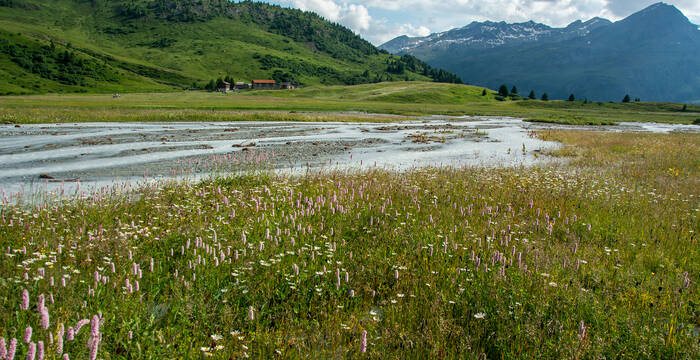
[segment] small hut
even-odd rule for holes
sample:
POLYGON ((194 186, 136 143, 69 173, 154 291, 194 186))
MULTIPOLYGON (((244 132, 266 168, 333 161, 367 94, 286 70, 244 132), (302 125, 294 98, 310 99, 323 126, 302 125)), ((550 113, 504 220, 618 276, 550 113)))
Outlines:
POLYGON ((279 84, 278 86, 275 80, 252 80, 252 88, 255 89, 265 89, 270 90, 279 89, 279 84))
POLYGON ((226 92, 230 91, 231 87, 231 84, 228 82, 223 82, 219 84, 216 90, 218 92, 226 93, 226 92))

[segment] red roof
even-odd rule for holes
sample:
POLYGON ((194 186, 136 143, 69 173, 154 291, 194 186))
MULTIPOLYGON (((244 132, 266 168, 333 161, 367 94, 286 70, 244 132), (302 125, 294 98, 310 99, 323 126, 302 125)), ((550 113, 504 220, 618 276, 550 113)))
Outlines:
POLYGON ((277 82, 274 80, 252 80, 253 83, 261 83, 270 84, 274 84, 277 82))

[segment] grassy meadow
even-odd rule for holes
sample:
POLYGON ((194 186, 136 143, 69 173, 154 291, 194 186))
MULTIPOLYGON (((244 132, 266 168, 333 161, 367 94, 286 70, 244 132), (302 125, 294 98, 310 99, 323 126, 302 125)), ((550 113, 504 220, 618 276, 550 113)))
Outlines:
POLYGON ((294 176, 271 173, 264 166, 251 173, 216 177, 197 183, 181 182, 165 183, 124 194, 115 186, 65 202, 3 207, 0 222, 0 339, 0 350, 13 348, 17 359, 34 350, 53 360, 69 353, 71 359, 326 358, 440 358, 694 359, 700 357, 700 248, 698 244, 700 193, 700 137, 692 134, 618 134, 572 131, 546 131, 535 135, 565 144, 551 154, 566 159, 565 164, 536 168, 429 168, 399 173, 368 168, 353 172, 315 172, 294 176))
POLYGON ((457 116, 472 115, 521 117, 531 121, 583 125, 609 125, 621 122, 653 122, 690 124, 700 119, 700 106, 687 105, 684 112, 682 104, 655 103, 591 103, 560 101, 496 101, 494 91, 475 86, 419 82, 393 82, 376 84, 348 86, 312 86, 292 91, 248 91, 237 94, 224 94, 195 91, 160 93, 124 94, 117 100, 109 94, 63 94, 0 97, 0 123, 51 123, 105 121, 223 121, 260 120, 270 113, 270 121, 281 118, 300 119, 310 116, 296 114, 300 112, 312 112, 316 120, 337 121, 339 112, 401 115, 411 117, 436 114, 457 116), (484 89, 488 94, 482 96, 484 89))

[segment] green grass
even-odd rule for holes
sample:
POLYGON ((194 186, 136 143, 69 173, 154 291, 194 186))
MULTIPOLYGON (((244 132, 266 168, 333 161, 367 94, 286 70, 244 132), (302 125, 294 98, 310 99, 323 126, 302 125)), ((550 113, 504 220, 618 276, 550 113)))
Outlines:
POLYGON ((118 9, 128 1, 92 2, 61 0, 49 2, 29 0, 16 0, 17 3, 34 4, 33 11, 21 6, 0 6, 0 39, 13 44, 28 44, 33 47, 48 46, 52 40, 59 51, 69 50, 86 60, 104 64, 108 72, 118 74, 118 82, 92 81, 87 78, 78 85, 54 81, 29 69, 18 66, 9 55, 0 51, 0 94, 51 93, 55 92, 128 93, 163 91, 179 91, 196 85, 202 87, 209 80, 231 75, 237 82, 271 78, 278 70, 306 85, 348 84, 398 80, 430 80, 432 75, 423 72, 423 64, 399 74, 388 72, 388 64, 400 58, 380 52, 370 44, 356 36, 349 30, 327 22, 314 14, 257 3, 229 4, 225 12, 213 11, 218 5, 204 2, 184 4, 175 11, 191 8, 208 13, 197 15, 196 21, 168 19, 167 15, 150 11, 143 17, 130 18, 119 15, 118 9), (300 34, 279 28, 286 21, 299 23, 291 28, 300 34))
MULTIPOLYGON (((700 315, 698 221, 700 162, 700 138, 694 134, 647 135, 549 131, 539 135, 577 149, 568 165, 520 169, 423 169, 400 173, 371 170, 348 173, 312 173, 290 177, 263 171, 190 183, 160 184, 129 194, 105 193, 70 202, 30 208, 3 207, 0 225, 0 337, 21 339, 16 358, 25 358, 27 346, 21 342, 26 326, 34 327, 33 341, 45 341, 48 359, 58 359, 57 342, 48 343, 49 332, 57 341, 59 324, 67 327, 101 312, 103 319, 98 357, 105 359, 184 358, 301 358, 562 358, 679 359, 700 357, 700 315), (36 308, 40 293, 53 298, 45 302, 51 317, 48 330, 42 329, 36 308), (30 295, 30 310, 19 310, 24 288, 30 295), (367 354, 360 353, 363 330, 367 333, 367 354)), ((89 324, 73 341, 65 341, 64 351, 75 359, 88 357, 89 324)))
POLYGON ((650 122, 692 124, 698 117, 698 109, 690 106, 686 112, 678 111, 680 104, 663 104, 645 103, 574 106, 563 101, 517 101, 497 102, 492 92, 488 91, 486 96, 481 96, 483 88, 465 85, 443 84, 428 82, 388 82, 386 83, 350 86, 312 86, 292 91, 253 91, 227 95, 197 91, 125 94, 117 100, 106 94, 60 94, 0 97, 0 121, 16 123, 75 122, 96 121, 166 121, 174 116, 181 121, 233 120, 242 119, 239 115, 228 117, 229 112, 288 112, 311 112, 320 115, 342 112, 403 115, 411 117, 436 114, 458 116, 468 115, 507 116, 568 124, 612 124, 620 122, 650 122))

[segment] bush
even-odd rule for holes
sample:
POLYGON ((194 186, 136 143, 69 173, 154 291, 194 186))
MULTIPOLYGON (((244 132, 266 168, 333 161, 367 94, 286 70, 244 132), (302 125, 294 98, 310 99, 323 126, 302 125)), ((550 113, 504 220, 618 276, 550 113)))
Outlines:
POLYGON ((506 101, 507 99, 507 98, 500 95, 496 95, 495 98, 496 100, 501 101, 506 101))
POLYGON ((700 125, 700 118, 696 118, 693 123, 693 124, 698 125, 700 125))

